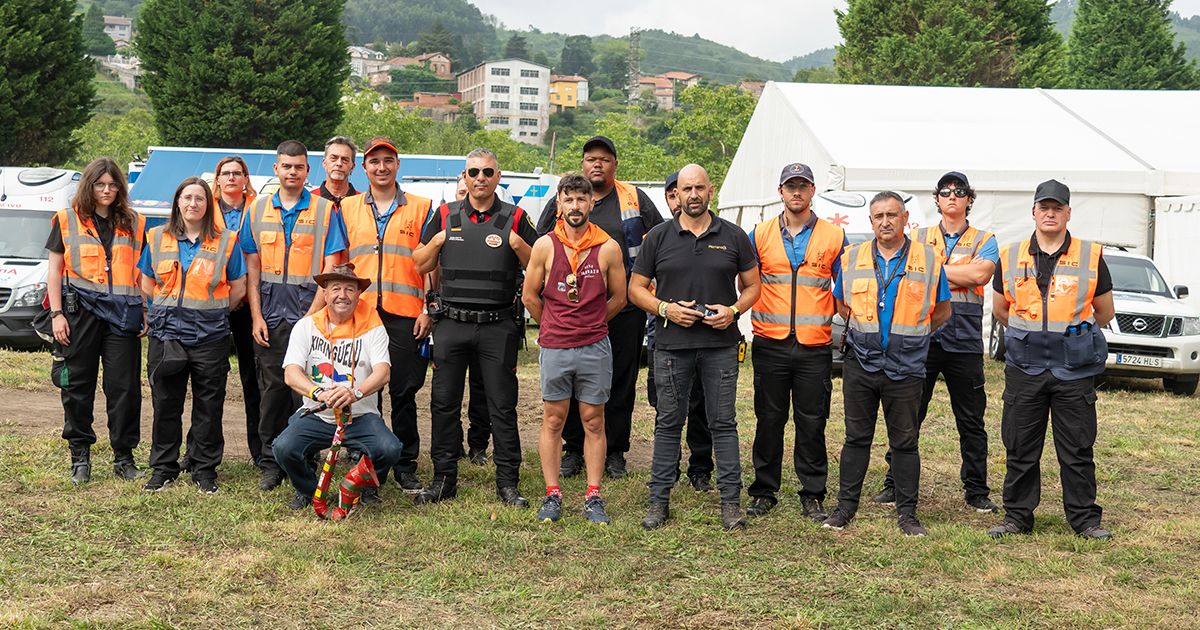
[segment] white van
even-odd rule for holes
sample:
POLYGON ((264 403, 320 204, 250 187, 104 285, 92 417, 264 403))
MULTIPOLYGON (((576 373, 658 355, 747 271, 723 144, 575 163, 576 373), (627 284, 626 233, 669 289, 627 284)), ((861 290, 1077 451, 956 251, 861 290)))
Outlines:
POLYGON ((69 206, 81 176, 79 171, 45 168, 0 167, 0 344, 22 348, 41 347, 42 341, 32 330, 30 322, 41 309, 46 294, 48 257, 45 247, 53 214, 58 210, 69 206))

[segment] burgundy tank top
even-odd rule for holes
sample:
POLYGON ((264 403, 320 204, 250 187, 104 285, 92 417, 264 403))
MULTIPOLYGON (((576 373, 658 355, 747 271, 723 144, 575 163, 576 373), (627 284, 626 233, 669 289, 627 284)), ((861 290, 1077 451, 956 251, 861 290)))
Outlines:
POLYGON ((580 263, 576 273, 579 302, 568 300, 567 275, 571 273, 569 254, 555 234, 550 233, 554 249, 549 273, 542 294, 544 305, 538 340, 539 347, 562 349, 582 347, 598 342, 609 334, 606 320, 607 288, 599 261, 600 246, 594 246, 580 263))

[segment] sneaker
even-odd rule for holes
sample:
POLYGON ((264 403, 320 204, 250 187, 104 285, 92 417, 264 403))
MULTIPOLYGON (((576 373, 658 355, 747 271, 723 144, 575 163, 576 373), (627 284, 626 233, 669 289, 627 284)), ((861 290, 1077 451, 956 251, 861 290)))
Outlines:
POLYGON ((219 488, 214 478, 203 478, 201 479, 194 479, 193 482, 201 493, 206 494, 218 494, 219 488))
POLYGON ((288 507, 293 510, 301 510, 311 505, 312 497, 303 493, 296 491, 288 507))
POLYGON ((801 498, 802 511, 804 516, 813 520, 821 524, 828 516, 823 507, 821 500, 809 497, 810 498, 801 498))
POLYGON ((588 498, 585 502, 584 516, 588 521, 602 525, 608 525, 612 521, 605 511, 605 502, 599 495, 588 498))
POLYGON ((899 528, 908 536, 928 536, 928 531, 920 522, 916 515, 907 513, 899 515, 897 523, 899 528))
POLYGON ((546 523, 555 523, 561 518, 562 500, 561 494, 556 493, 547 495, 544 499, 541 507, 538 512, 536 517, 539 522, 546 523))
POLYGON ((625 458, 623 453, 611 453, 607 455, 604 466, 606 475, 612 479, 620 479, 625 477, 628 473, 625 458))
POLYGON ((1021 534, 1028 534, 1029 532, 1021 529, 1018 525, 1011 521, 1007 520, 997 526, 991 528, 987 530, 988 536, 994 539, 999 539, 1010 535, 1021 534))
POLYGON ((258 487, 261 491, 270 491, 282 484, 284 475, 281 470, 274 468, 268 468, 261 471, 258 487))
POLYGON ((1000 510, 998 506, 986 496, 981 497, 967 498, 965 503, 972 508, 978 513, 996 513, 1000 510))
POLYGON ((560 465, 560 477, 565 478, 570 478, 579 474, 583 467, 583 459, 582 454, 571 451, 564 451, 562 457, 560 465))
POLYGON ((379 491, 377 487, 367 487, 362 490, 360 497, 360 504, 368 504, 379 503, 381 500, 379 496, 379 491))
POLYGON ((714 487, 707 475, 688 476, 689 483, 696 492, 703 493, 708 493, 714 491, 714 487))
POLYGON ((872 498, 872 502, 884 506, 894 507, 896 501, 894 488, 890 487, 885 487, 881 493, 872 498))
POLYGON ((144 484, 143 489, 144 491, 153 492, 159 492, 176 481, 176 477, 169 476, 161 473, 155 472, 148 481, 144 484))
POLYGON ((822 527, 840 531, 842 530, 852 522, 854 515, 839 508, 834 510, 832 514, 823 521, 822 527))
POLYGON ((425 488, 417 476, 414 472, 401 472, 396 475, 396 484, 405 494, 418 494, 425 488))
POLYGON ((467 456, 471 464, 479 466, 485 466, 488 462, 488 456, 486 450, 479 450, 471 449, 467 456))
POLYGON ((764 497, 760 496, 751 498, 750 502, 746 510, 746 515, 752 517, 758 517, 766 515, 770 510, 774 508, 777 502, 773 497, 764 497))
POLYGON ((729 503, 722 503, 722 524, 725 530, 731 530, 744 529, 746 526, 746 519, 739 502, 731 502, 729 503))
POLYGON ((1097 525, 1090 527, 1079 533, 1079 536, 1090 539, 1102 541, 1107 541, 1111 540, 1112 536, 1110 532, 1097 525))

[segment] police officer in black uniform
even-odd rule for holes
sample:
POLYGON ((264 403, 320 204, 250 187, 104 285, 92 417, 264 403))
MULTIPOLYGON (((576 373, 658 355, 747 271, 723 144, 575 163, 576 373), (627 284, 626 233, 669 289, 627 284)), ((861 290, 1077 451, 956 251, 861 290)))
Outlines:
POLYGON ((522 209, 502 201, 495 193, 501 174, 495 153, 483 148, 472 150, 466 161, 468 197, 446 205, 426 225, 415 258, 418 273, 429 273, 440 264, 441 295, 434 307, 436 321, 432 336, 433 371, 431 398, 433 481, 415 498, 416 503, 429 503, 456 497, 458 460, 463 439, 461 412, 466 370, 473 357, 477 357, 492 425, 498 498, 510 505, 527 508, 528 502, 517 490, 522 455, 517 425, 517 354, 523 338, 523 308, 516 296, 521 272, 528 261, 537 233, 522 209))

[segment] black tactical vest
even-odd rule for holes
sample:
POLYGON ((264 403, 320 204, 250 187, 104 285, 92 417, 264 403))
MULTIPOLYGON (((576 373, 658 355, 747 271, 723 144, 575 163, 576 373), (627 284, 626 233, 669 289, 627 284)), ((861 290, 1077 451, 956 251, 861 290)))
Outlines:
POLYGON ((514 304, 521 265, 516 253, 508 246, 515 206, 501 202, 499 210, 483 223, 474 223, 464 209, 466 202, 459 202, 447 217, 446 239, 440 253, 441 279, 441 294, 444 301, 452 306, 481 310, 495 310, 510 307, 514 304))

